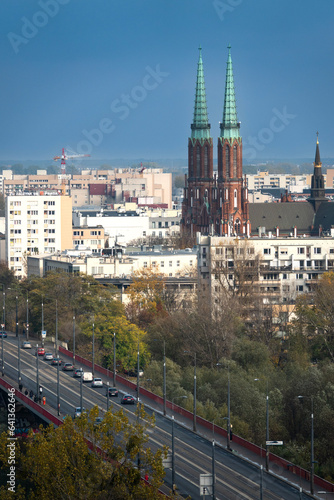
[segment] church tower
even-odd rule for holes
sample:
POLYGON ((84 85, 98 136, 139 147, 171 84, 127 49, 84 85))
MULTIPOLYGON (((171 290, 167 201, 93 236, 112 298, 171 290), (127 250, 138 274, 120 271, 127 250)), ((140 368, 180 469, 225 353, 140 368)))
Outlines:
POLYGON ((249 211, 247 190, 242 172, 242 139, 239 132, 240 128, 240 124, 237 120, 237 114, 234 82, 231 53, 229 45, 226 75, 225 93, 223 115, 223 120, 220 126, 220 136, 218 139, 218 179, 219 201, 221 209, 221 229, 219 234, 229 236, 236 235, 250 236, 250 229, 249 211))
POLYGON ((311 196, 307 199, 313 206, 316 213, 321 203, 329 200, 325 195, 324 178, 322 174, 322 164, 320 160, 320 156, 318 136, 318 131, 317 136, 316 151, 314 165, 314 172, 312 176, 311 183, 311 196))
POLYGON ((214 234, 213 222, 212 215, 214 210, 213 203, 214 199, 217 199, 217 189, 214 190, 215 182, 213 175, 213 143, 210 133, 210 125, 208 119, 204 75, 201 48, 199 48, 199 58, 197 68, 197 75, 193 122, 191 125, 191 135, 188 141, 188 176, 186 176, 186 180, 182 210, 181 228, 183 232, 191 236, 195 236, 197 231, 202 234, 214 234))

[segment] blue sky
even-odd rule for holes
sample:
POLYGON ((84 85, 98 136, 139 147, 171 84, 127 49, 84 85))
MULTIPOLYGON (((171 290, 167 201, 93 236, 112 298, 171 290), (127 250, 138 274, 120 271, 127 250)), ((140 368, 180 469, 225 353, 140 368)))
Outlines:
POLYGON ((158 158, 186 158, 192 118, 199 44, 202 48, 209 115, 215 153, 223 107, 227 46, 231 43, 238 112, 244 144, 244 161, 260 161, 264 158, 314 158, 316 134, 318 129, 321 157, 334 157, 333 87, 334 65, 334 2, 305 0, 11 0, 0 2, 0 49, 2 68, 0 83, 0 160, 52 159, 64 146, 83 153, 88 151, 93 159, 140 158, 151 160, 158 158))

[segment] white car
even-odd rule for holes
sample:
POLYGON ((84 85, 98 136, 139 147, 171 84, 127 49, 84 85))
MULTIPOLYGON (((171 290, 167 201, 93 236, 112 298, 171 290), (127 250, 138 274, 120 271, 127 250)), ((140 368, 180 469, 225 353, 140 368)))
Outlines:
POLYGON ((44 359, 49 361, 51 360, 52 362, 53 358, 53 354, 51 353, 45 353, 44 358, 44 359))
POLYGON ((103 387, 103 382, 101 378, 94 378, 91 385, 93 387, 103 387))
POLYGON ((22 345, 22 348, 25 349, 31 349, 32 347, 31 343, 27 341, 24 341, 22 345))

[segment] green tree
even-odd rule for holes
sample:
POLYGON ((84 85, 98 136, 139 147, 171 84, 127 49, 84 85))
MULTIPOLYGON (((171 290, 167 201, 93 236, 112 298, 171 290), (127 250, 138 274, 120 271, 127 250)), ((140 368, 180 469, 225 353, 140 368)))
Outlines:
MULTIPOLYGON (((88 414, 84 414, 74 422, 67 416, 62 426, 56 429, 51 425, 45 429, 41 427, 38 434, 31 433, 27 439, 18 442, 16 457, 16 480, 18 484, 17 495, 9 494, 6 485, 2 485, 0 491, 1 498, 60 499, 69 498, 79 500, 107 500, 156 499, 160 498, 159 489, 163 481, 164 472, 161 460, 167 449, 159 449, 154 454, 147 445, 148 441, 147 429, 155 424, 153 419, 141 411, 140 423, 131 424, 122 409, 115 413, 107 412, 101 423, 95 425, 95 420, 98 415, 98 408, 94 407, 88 414), (147 487, 140 477, 146 473, 149 475, 151 486, 147 487), (138 453, 140 457, 140 471, 134 465, 138 453)), ((7 472, 9 452, 7 434, 3 433, 0 438, 0 461, 3 481, 7 472)))

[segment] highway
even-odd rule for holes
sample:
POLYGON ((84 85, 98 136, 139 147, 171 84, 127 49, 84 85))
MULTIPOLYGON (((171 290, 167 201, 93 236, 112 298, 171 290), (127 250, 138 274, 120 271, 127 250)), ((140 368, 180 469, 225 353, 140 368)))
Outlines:
MULTIPOLYGON (((212 472, 212 441, 193 432, 179 423, 175 414, 174 434, 175 438, 175 482, 178 489, 178 493, 185 497, 189 496, 193 499, 200 499, 199 480, 200 474, 207 474, 212 472)), ((260 472, 258 466, 252 464, 229 452, 217 443, 215 447, 215 472, 216 476, 215 495, 217 500, 251 500, 260 498, 260 472)), ((66 414, 73 416, 75 407, 80 405, 80 378, 73 378, 72 372, 64 372, 59 368, 60 392, 60 406, 61 418, 66 414)), ((271 474, 263 473, 263 500, 287 500, 312 498, 305 493, 300 493, 299 489, 288 484, 271 474)), ((57 367, 52 366, 40 356, 39 361, 39 383, 43 388, 43 396, 46 396, 47 405, 57 408, 57 367)), ((171 449, 171 431, 172 425, 170 417, 164 417, 160 412, 155 412, 156 426, 149 430, 149 445, 153 451, 165 445, 171 449)), ((23 387, 36 393, 36 362, 35 349, 28 350, 20 349, 21 363, 21 374, 23 387)), ((18 378, 18 356, 17 339, 13 336, 9 335, 8 339, 4 339, 5 363, 5 379, 10 382, 9 377, 16 382, 18 378)), ((106 385, 102 388, 92 388, 90 383, 83 383, 83 406, 88 410, 94 405, 98 405, 101 416, 107 409, 106 385)), ((122 408, 129 416, 130 420, 135 418, 136 405, 120 405, 121 396, 117 398, 109 398, 110 408, 114 410, 122 408)), ((166 470, 165 483, 170 491, 172 484, 172 477, 171 470, 166 470)), ((143 402, 147 413, 152 414, 152 409, 143 402)), ((128 392, 119 385, 118 389, 122 394, 128 392)), ((68 361, 65 357, 61 356, 64 361, 68 361)), ((0 340, 0 356, 1 354, 1 338, 0 340)), ((106 384, 106 378, 101 377, 106 384)))

